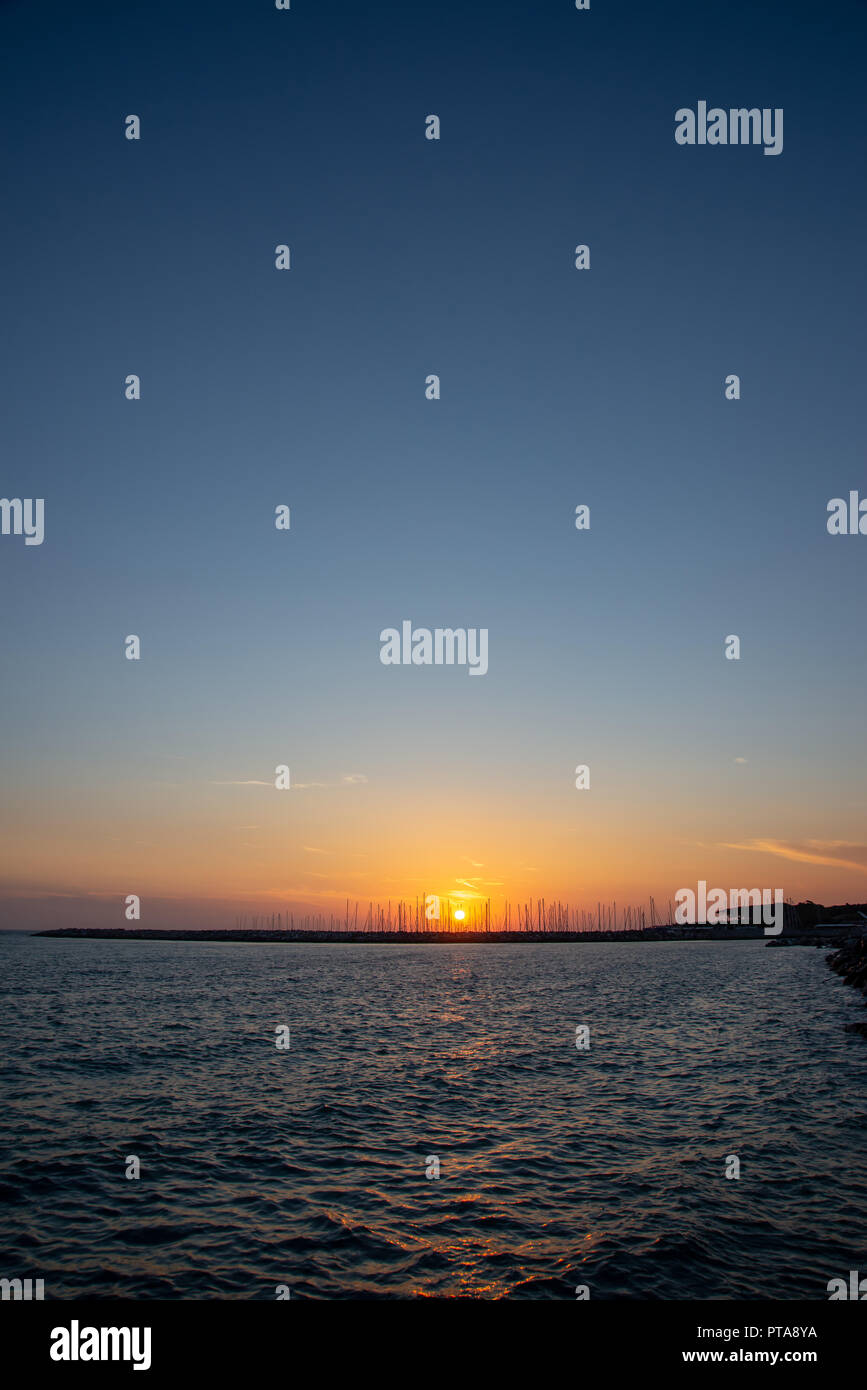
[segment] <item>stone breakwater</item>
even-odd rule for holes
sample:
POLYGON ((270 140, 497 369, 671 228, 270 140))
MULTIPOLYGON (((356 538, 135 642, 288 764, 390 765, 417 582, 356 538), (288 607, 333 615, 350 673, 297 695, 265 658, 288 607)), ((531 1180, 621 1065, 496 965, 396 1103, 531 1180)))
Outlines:
POLYGON ((335 942, 343 944, 396 943, 423 944, 431 942, 445 942, 452 945, 464 943, 579 942, 649 942, 693 939, 704 941, 759 939, 765 935, 762 927, 712 928, 690 925, 685 927, 659 927, 636 929, 572 931, 547 929, 535 930, 481 930, 455 928, 445 931, 406 931, 395 928, 383 930, 275 929, 147 929, 115 928, 59 928, 32 933, 37 937, 90 938, 133 940, 223 941, 244 942, 335 942))
MULTIPOLYGON (((867 937, 863 936, 851 940, 827 957, 827 964, 849 984, 861 991, 867 1004, 867 937)), ((846 1030, 867 1037, 867 1021, 846 1025, 846 1030)))

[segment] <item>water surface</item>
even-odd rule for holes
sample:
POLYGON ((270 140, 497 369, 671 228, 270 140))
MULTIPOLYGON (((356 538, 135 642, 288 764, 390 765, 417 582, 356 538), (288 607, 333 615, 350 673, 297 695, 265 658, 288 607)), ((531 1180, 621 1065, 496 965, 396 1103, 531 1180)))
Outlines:
POLYGON ((272 1298, 279 1283, 301 1298, 463 1295, 569 1299, 585 1283, 593 1298, 827 1298, 827 1280, 867 1266, 867 1160, 864 1150, 867 1042, 842 1028, 865 1014, 858 995, 827 969, 819 949, 768 950, 763 943, 330 945, 151 942, 44 939, 1 935, 3 1098, 0 1132, 0 1275, 44 1276, 49 1297, 272 1298), (575 1048, 577 1024, 591 1026, 590 1051, 575 1048), (290 1051, 275 1048, 275 1027, 291 1027, 290 1051), (141 1158, 141 1180, 124 1177, 129 1154, 141 1158), (740 1158, 740 1181, 723 1177, 730 1154, 740 1158), (441 1176, 426 1178, 426 1159, 437 1156, 441 1176))

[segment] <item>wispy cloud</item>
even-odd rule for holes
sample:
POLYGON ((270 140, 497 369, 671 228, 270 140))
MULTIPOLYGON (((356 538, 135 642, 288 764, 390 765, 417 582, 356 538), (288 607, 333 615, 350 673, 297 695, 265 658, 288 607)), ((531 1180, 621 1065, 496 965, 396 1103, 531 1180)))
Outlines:
MULTIPOLYGON (((251 786, 275 788, 275 782, 256 779, 230 779, 226 780, 210 780, 208 785, 225 786, 251 786)), ((306 783, 293 781, 285 790, 294 791, 325 787, 329 784, 316 781, 306 783)))
POLYGON ((724 843, 724 848, 775 855, 789 861, 834 867, 843 867, 867 872, 867 846, 845 841, 835 841, 809 840, 792 842, 772 839, 755 839, 742 843, 724 843))
MULTIPOLYGON (((344 774, 338 783, 329 783, 317 780, 305 782, 292 780, 286 790, 297 792, 312 789, 333 789, 338 787, 363 785, 368 783, 368 777, 361 773, 344 774)), ((265 787, 274 789, 275 785, 273 781, 258 779, 211 779, 208 784, 216 786, 255 787, 265 787)))
POLYGON ((274 783, 253 779, 247 780, 211 780, 209 785, 236 786, 273 786, 274 783))

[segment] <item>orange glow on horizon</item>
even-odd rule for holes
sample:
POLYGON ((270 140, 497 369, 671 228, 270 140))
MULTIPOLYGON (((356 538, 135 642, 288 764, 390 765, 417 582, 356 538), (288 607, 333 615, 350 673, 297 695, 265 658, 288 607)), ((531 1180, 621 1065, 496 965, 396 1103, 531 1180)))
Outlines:
POLYGON ((4 836, 5 866, 0 885, 4 898, 41 899, 50 915, 52 898, 79 899, 82 911, 136 892, 143 900, 141 926, 147 926, 148 903, 161 902, 163 917, 184 925, 185 913, 314 913, 363 919, 372 908, 424 915, 425 895, 435 894, 447 908, 448 920, 469 930, 489 908, 491 924, 501 919, 505 903, 536 915, 540 900, 591 913, 617 902, 619 924, 626 908, 655 900, 659 916, 667 919, 669 902, 680 888, 695 886, 699 879, 724 886, 781 888, 786 898, 829 904, 867 899, 867 866, 857 860, 857 847, 828 814, 818 841, 807 808, 787 800, 763 805, 761 815, 732 814, 732 808, 711 798, 700 806, 669 794, 663 806, 648 792, 618 798, 564 787, 553 796, 548 787, 461 787, 458 797, 452 784, 413 790, 371 780, 336 791, 317 787, 282 793, 263 783, 222 785, 194 780, 171 787, 155 782, 83 794, 74 817, 55 802, 26 798, 4 836))

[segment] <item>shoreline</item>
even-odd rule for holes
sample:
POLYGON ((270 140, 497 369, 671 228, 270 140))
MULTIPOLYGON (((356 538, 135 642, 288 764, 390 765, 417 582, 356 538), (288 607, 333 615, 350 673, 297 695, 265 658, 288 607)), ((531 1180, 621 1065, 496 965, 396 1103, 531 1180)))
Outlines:
MULTIPOLYGON (((840 975, 846 984, 860 991, 864 1004, 867 1005, 867 936, 847 942, 825 959, 827 964, 836 973, 840 975)), ((845 1031, 855 1033, 867 1039, 867 1022, 856 1022, 845 1026, 845 1031)))
POLYGON ((260 942, 376 943, 423 944, 464 942, 498 944, 619 941, 646 942, 689 940, 760 940, 766 937, 762 927, 708 928, 687 926, 681 927, 658 927, 641 930, 562 931, 522 930, 396 931, 314 930, 188 929, 60 928, 30 933, 41 938, 88 939, 260 942))

